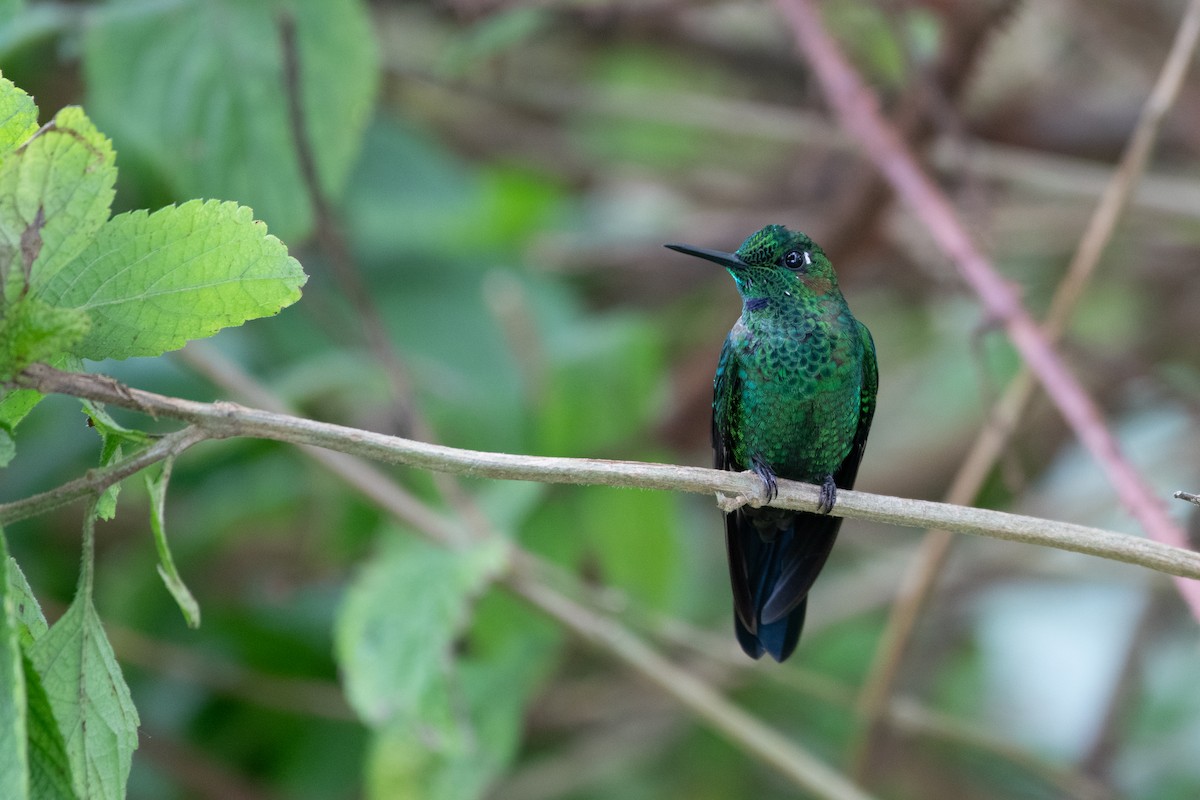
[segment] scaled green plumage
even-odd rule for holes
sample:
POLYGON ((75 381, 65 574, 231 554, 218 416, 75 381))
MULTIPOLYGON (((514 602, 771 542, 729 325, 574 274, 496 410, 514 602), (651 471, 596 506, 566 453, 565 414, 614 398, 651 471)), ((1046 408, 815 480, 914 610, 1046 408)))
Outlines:
MULTIPOLYGON (((717 468, 756 471, 774 497, 776 476, 822 485, 823 512, 832 509, 837 487, 852 488, 873 415, 877 388, 876 352, 868 329, 851 315, 827 256, 807 235, 773 224, 753 234, 732 254, 678 245, 667 247, 721 264, 730 272, 743 299, 743 312, 726 339, 714 380, 713 443, 717 468)), ((758 659, 765 651, 781 662, 793 651, 802 628, 808 592, 828 557, 842 520, 822 514, 745 506, 725 515, 737 637, 745 652, 758 659)))

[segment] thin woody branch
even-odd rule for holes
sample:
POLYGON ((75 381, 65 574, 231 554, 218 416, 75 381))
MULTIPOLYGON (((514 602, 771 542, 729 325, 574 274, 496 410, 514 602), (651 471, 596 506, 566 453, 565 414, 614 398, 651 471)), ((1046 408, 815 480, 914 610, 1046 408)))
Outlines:
MULTIPOLYGON (((436 445, 224 402, 204 403, 169 397, 128 387, 104 376, 65 372, 41 364, 28 367, 18 378, 20 385, 46 393, 60 393, 93 400, 155 416, 184 420, 212 439, 251 437, 319 447, 391 463, 472 477, 665 490, 753 497, 760 491, 760 480, 751 473, 734 473, 704 468, 626 461, 547 457, 485 452, 436 445)), ((851 491, 839 491, 836 509, 838 515, 911 527, 931 527, 1057 548, 1139 565, 1174 576, 1200 579, 1200 553, 1129 535, 1094 528, 989 510, 851 491)), ((781 480, 774 506, 814 512, 820 502, 818 486, 781 480)))

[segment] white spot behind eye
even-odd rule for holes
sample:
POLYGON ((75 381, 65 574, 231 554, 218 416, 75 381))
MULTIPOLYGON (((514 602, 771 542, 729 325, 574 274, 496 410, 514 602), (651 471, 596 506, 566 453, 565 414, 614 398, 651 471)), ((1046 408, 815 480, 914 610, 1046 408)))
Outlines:
POLYGON ((811 255, 809 251, 804 251, 803 255, 805 264, 810 266, 812 263, 811 255))

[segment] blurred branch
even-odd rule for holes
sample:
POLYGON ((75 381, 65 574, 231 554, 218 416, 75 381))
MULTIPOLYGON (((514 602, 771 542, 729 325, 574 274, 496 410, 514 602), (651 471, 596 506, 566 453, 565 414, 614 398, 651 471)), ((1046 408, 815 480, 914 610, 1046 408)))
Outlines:
MULTIPOLYGON (((1163 122, 1179 93, 1183 79, 1200 40, 1200 0, 1191 1, 1179 26, 1171 48, 1119 162, 1082 235, 1066 273, 1054 295, 1041 331, 1050 344, 1060 341, 1069 318, 1097 266, 1144 173, 1163 122)), ((851 772, 862 779, 880 735, 880 725, 915 625, 949 556, 954 539, 948 531, 930 530, 925 536, 893 606, 871 670, 860 696, 860 729, 851 772)), ((1037 386, 1032 371, 1024 365, 991 412, 959 470, 945 499, 948 503, 971 504, 1008 443, 1037 386)))
MULTIPOLYGON (((432 441, 436 438, 432 429, 418 409, 415 394, 407 369, 388 332, 387 327, 355 260, 339 219, 321 183, 306 121, 295 18, 288 12, 281 12, 278 21, 284 64, 284 86, 293 140, 301 172, 314 216, 316 239, 329 261, 338 286, 353 308, 369 349, 387 377, 391 387, 392 410, 399 434, 432 441)), ((445 475, 434 474, 434 483, 445 498, 476 522, 483 518, 461 485, 445 475)))
POLYGON ((300 172, 306 189, 314 220, 316 241, 330 263, 334 277, 341 291, 354 308, 371 353, 383 368, 391 386, 399 430, 406 435, 414 431, 425 439, 426 430, 415 431, 411 382, 355 263, 350 248, 321 182, 306 125, 295 20, 289 12, 279 14, 278 23, 284 66, 283 86, 286 99, 293 142, 300 172))
POLYGON ((138 631, 106 620, 105 629, 116 653, 120 660, 181 681, 206 687, 216 692, 260 706, 290 713, 340 721, 354 721, 358 719, 348 705, 340 686, 333 680, 308 679, 263 673, 217 656, 149 637, 138 631))
MULTIPOLYGON (((657 653, 617 622, 573 600, 541 580, 551 569, 536 557, 513 548, 510 573, 500 580, 512 591, 584 639, 604 650, 685 706, 746 753, 771 766, 805 790, 828 800, 869 800, 869 796, 856 789, 844 777, 795 744, 737 707, 708 684, 657 653)), ((463 541, 473 536, 453 520, 443 517, 374 466, 350 454, 304 446, 306 453, 387 512, 440 542, 463 541)), ((184 358, 219 385, 232 389, 280 412, 270 416, 308 422, 284 417, 285 405, 232 364, 219 359, 208 350, 192 349, 184 358)), ((423 448, 486 457, 493 455, 410 442, 423 448)), ((363 436, 405 442, 406 440, 342 428, 352 438, 363 436)), ((379 451, 371 450, 357 453, 374 459, 379 451)), ((238 408, 229 404, 214 404, 226 409, 238 408)), ((472 517, 465 524, 480 524, 472 517)), ((489 531, 482 535, 500 535, 489 531)))
POLYGON ((696 713, 739 743, 742 747, 808 791, 823 797, 836 798, 865 798, 869 797, 826 765, 738 707, 727 701, 705 682, 669 661, 613 620, 595 613, 516 570, 505 582, 513 591, 587 640, 620 657, 627 664, 636 668, 641 676, 683 702, 696 713))
MULTIPOLYGON (((544 84, 535 90, 520 86, 477 86, 463 82, 449 83, 434 74, 402 66, 392 66, 391 72, 405 79, 488 102, 505 104, 537 114, 583 114, 684 126, 728 135, 791 143, 801 140, 807 145, 839 151, 856 151, 859 144, 846 136, 821 113, 764 102, 697 92, 650 90, 627 86, 618 91, 599 92, 582 87, 563 89, 544 84)), ((1091 199, 1103 191, 1112 174, 1109 165, 1094 160, 979 140, 945 135, 935 138, 929 149, 931 165, 950 175, 966 173, 973 177, 1054 193, 1091 199)), ((1138 207, 1164 213, 1200 218, 1200 181, 1175 174, 1148 174, 1131 202, 1138 207)))
MULTIPOLYGON (((958 127, 955 106, 973 74, 975 66, 1000 23, 1012 16, 1019 3, 1014 0, 987 3, 960 0, 947 4, 943 12, 940 53, 931 64, 908 63, 910 77, 896 103, 892 118, 896 131, 913 150, 923 152, 940 127, 958 127)), ((830 226, 816 237, 835 262, 872 240, 883 214, 891 205, 892 191, 883 176, 868 163, 858 163, 846 184, 848 188, 838 191, 833 199, 830 226)))
MULTIPOLYGON (((1004 760, 1060 789, 1064 796, 1079 800, 1112 800, 1113 795, 1100 781, 1087 774, 1054 763, 979 726, 928 707, 914 698, 890 696, 884 712, 888 723, 907 736, 975 749, 1004 760)), ((858 700, 854 686, 801 666, 791 666, 785 670, 773 669, 769 663, 749 661, 726 641, 712 642, 713 634, 671 619, 660 620, 657 633, 674 647, 693 651, 738 676, 750 674, 763 677, 813 700, 852 710, 858 700)))
MULTIPOLYGON (((1016 288, 1000 277, 961 224, 946 196, 919 166, 900 138, 881 116, 875 98, 841 52, 811 0, 780 0, 780 5, 829 102, 848 132, 860 140, 865 152, 887 178, 899 197, 905 201, 981 300, 988 314, 1005 328, 1012 343, 1044 388, 1078 438, 1105 472, 1120 501, 1154 540, 1178 547, 1186 547, 1185 532, 1169 517, 1163 500, 1155 495, 1142 477, 1121 454, 1095 403, 1065 366, 1022 304, 1016 288)), ((1176 580, 1176 586, 1194 614, 1200 620, 1200 582, 1176 580)))
MULTIPOLYGON (((666 490, 755 499, 762 491, 761 481, 751 472, 736 473, 704 468, 626 461, 532 456, 467 450, 420 442, 223 402, 201 403, 130 388, 106 376, 65 372, 38 363, 25 369, 17 379, 19 385, 46 393, 58 393, 91 399, 140 412, 189 422, 212 439, 251 437, 319 447, 381 461, 471 477, 666 490)), ((983 509, 848 491, 840 491, 836 508, 840 516, 917 527, 938 527, 965 533, 1042 545, 1127 562, 1181 577, 1200 578, 1200 553, 1129 535, 1089 527, 983 509)), ((781 480, 775 507, 813 511, 819 506, 818 486, 781 480)))

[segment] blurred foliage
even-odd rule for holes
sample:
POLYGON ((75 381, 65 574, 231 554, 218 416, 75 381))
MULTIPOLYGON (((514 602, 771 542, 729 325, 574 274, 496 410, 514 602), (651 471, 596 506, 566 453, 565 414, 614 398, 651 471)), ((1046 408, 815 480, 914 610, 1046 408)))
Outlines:
MULTIPOLYGON (((77 102, 112 139, 120 171, 115 212, 209 197, 251 205, 312 277, 289 313, 218 335, 214 346, 310 417, 403 434, 388 376, 364 342, 360 309, 344 294, 335 255, 322 240, 290 119, 280 14, 295 22, 301 106, 321 190, 409 376, 416 405, 441 443, 487 450, 708 464, 710 382, 718 348, 738 306, 728 278, 661 250, 666 240, 730 249, 763 223, 786 222, 827 241, 849 303, 876 335, 882 377, 879 410, 858 485, 869 491, 937 499, 1017 361, 920 229, 887 199, 863 204, 863 175, 842 134, 829 125, 781 17, 770 4, 391 2, 128 0, 103 4, 0 1, 0 69, 37 99, 43 123, 60 107, 77 102)), ((727 798, 796 796, 791 787, 607 657, 490 583, 494 553, 436 550, 295 452, 274 443, 238 440, 197 447, 175 463, 164 505, 174 564, 204 614, 191 631, 159 578, 146 486, 128 480, 116 518, 97 527, 96 602, 142 720, 129 797, 727 798)), ((1200 795, 1196 628, 1162 577, 1084 557, 989 541, 960 541, 901 671, 898 697, 935 717, 898 717, 871 767, 871 788, 882 798, 1189 797, 1200 795)), ((827 2, 828 20, 894 115, 929 119, 939 173, 974 232, 1038 314, 1045 308, 1177 25, 1180 3, 827 2), (965 90, 946 96, 945 75, 968 74, 965 90)), ((813 598, 808 629, 792 662, 759 667, 734 659, 720 521, 709 500, 657 493, 500 482, 462 483, 493 527, 582 580, 623 621, 828 762, 843 765, 857 737, 853 707, 917 538, 910 532, 849 523, 813 598)), ((1162 492, 1197 488, 1200 375, 1195 323, 1200 225, 1200 84, 1186 84, 1151 171, 1082 302, 1063 350, 1105 409, 1130 456, 1162 492)), ((981 504, 1133 531, 1102 479, 1045 400, 1037 400, 980 499, 981 504)), ((70 400, 49 397, 22 421, 13 463, 0 476, 0 503, 54 487, 100 462, 102 449, 70 400)), ((51 620, 63 616, 77 585, 80 507, 6 527, 7 546, 25 573, 2 588, 37 595, 51 620)), ((200 400, 226 396, 184 362, 162 357, 88 365, 143 388, 200 400)), ((397 480, 433 503, 438 493, 428 475, 396 469, 397 480)), ((171 425, 116 413, 112 424, 168 431, 171 425)))

